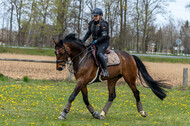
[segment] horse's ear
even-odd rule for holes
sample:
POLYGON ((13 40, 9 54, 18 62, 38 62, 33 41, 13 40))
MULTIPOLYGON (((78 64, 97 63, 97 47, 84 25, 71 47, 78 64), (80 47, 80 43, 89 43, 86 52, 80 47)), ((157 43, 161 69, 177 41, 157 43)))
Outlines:
POLYGON ((57 44, 57 42, 53 37, 53 40, 54 44, 57 44))

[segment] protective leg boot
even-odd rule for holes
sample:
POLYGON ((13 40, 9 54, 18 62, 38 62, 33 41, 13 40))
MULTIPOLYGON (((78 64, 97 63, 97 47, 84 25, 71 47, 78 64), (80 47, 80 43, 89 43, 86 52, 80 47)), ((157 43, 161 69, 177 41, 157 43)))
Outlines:
POLYGON ((109 77, 109 73, 108 72, 106 63, 104 57, 102 53, 100 53, 99 56, 99 60, 103 69, 103 76, 105 77, 109 77))

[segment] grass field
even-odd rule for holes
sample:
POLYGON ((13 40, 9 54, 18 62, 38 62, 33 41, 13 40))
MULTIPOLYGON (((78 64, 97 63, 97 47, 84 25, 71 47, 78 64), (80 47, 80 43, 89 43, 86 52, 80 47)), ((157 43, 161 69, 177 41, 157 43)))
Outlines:
POLYGON ((159 62, 174 63, 179 63, 186 64, 190 64, 190 59, 178 58, 167 58, 163 57, 165 58, 160 57, 156 57, 144 56, 138 56, 142 61, 153 62, 159 62))
POLYGON ((18 48, 13 48, 0 46, 0 53, 5 53, 20 54, 35 55, 40 55, 51 56, 55 56, 53 49, 52 47, 52 50, 38 49, 32 49, 18 48))
MULTIPOLYGON (((87 110, 83 102, 81 93, 78 95, 72 105, 70 113, 67 115, 67 119, 64 121, 57 119, 60 113, 63 109, 67 102, 67 100, 75 86, 75 83, 71 83, 56 81, 36 80, 32 80, 26 77, 21 80, 14 80, 0 75, 0 125, 24 126, 29 125, 46 126, 50 126, 54 125, 59 126, 69 126, 80 125, 95 126, 112 125, 116 126, 121 125, 126 126, 150 126, 154 125, 169 126, 189 126, 190 122, 190 88, 179 88, 168 90, 169 92, 168 97, 163 101, 159 100, 152 92, 149 88, 138 86, 141 94, 141 99, 144 109, 148 113, 148 117, 144 118, 139 115, 136 108, 136 103, 131 90, 126 84, 122 83, 118 86, 116 92, 117 96, 106 117, 105 120, 95 120, 87 110)), ((100 112, 104 106, 107 101, 108 97, 108 93, 107 88, 105 83, 96 83, 88 86, 89 95, 90 103, 94 106, 95 110, 100 112)))

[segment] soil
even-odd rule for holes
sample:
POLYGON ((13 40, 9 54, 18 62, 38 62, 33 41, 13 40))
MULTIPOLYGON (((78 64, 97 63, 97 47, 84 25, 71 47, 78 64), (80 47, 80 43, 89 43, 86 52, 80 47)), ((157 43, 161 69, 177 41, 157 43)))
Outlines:
MULTIPOLYGON (((6 76, 8 76, 16 79, 20 79, 24 77, 24 76, 28 76, 29 78, 36 79, 58 80, 63 80, 68 78, 68 71, 67 67, 64 71, 57 71, 56 69, 56 65, 52 63, 37 63, 29 62, 9 61, 4 61, 0 60, 0 73, 6 76)), ((144 62, 144 63, 148 70, 150 75, 156 80, 166 80, 166 81, 174 86, 178 85, 178 86, 182 85, 183 81, 183 68, 188 68, 190 71, 190 64, 181 64, 175 63, 177 64, 167 63, 160 63, 144 62)), ((55 57, 45 56, 22 55, 18 54, 10 54, 0 53, 0 58, 13 58, 24 59, 41 60, 56 61, 55 57)), ((190 73, 188 76, 188 84, 190 81, 190 73)))

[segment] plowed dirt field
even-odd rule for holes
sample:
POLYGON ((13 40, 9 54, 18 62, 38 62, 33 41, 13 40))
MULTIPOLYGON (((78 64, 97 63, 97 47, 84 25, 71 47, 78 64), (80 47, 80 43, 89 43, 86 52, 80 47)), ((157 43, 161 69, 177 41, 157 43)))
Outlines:
MULTIPOLYGON (((50 63, 35 63, 29 62, 9 61, 0 61, 0 71, 3 75, 11 77, 17 79, 24 78, 22 77, 27 76, 30 78, 35 79, 39 79, 58 80, 63 80, 67 78, 68 78, 68 69, 65 70, 60 72, 55 69, 57 65, 50 63)), ((183 68, 188 68, 190 71, 190 64, 178 64, 164 63, 160 63, 144 62, 151 76, 156 80, 168 80, 166 81, 174 86, 177 85, 182 85, 183 79, 183 68)), ((45 56, 22 55, 18 54, 4 54, 0 53, 0 58, 12 58, 25 59, 42 60, 55 61, 55 57, 45 56)), ((190 84, 190 73, 188 76, 188 84, 190 84)))

